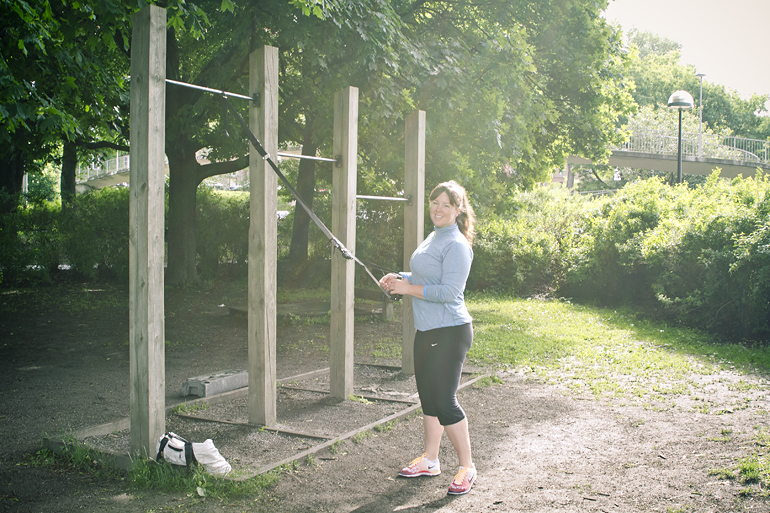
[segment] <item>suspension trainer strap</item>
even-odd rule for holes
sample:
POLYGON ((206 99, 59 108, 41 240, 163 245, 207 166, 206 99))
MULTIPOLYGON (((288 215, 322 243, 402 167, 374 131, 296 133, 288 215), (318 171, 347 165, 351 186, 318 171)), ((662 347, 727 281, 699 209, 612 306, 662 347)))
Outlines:
POLYGON ((231 109, 244 133, 249 141, 262 157, 265 161, 266 160, 282 182, 295 199, 297 204, 301 206, 313 221, 329 240, 336 249, 338 249, 344 258, 351 260, 361 266, 378 287, 389 299, 393 299, 390 293, 381 286, 368 267, 349 251, 339 239, 332 233, 303 200, 290 182, 281 171, 256 137, 251 131, 242 116, 232 105, 226 95, 221 96, 229 109, 231 109))

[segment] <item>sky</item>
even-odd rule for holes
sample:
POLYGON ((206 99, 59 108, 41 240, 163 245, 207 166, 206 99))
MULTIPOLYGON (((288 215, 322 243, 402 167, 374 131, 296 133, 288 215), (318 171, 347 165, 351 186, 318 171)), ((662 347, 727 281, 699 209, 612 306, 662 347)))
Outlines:
MULTIPOLYGON (((682 44, 680 63, 695 66, 697 73, 705 73, 704 81, 724 85, 728 90, 737 91, 742 99, 749 99, 753 93, 770 95, 770 0, 611 0, 605 15, 606 20, 618 22, 623 28, 625 33, 632 28, 653 33, 682 44)), ((688 91, 696 98, 700 91, 688 91)))

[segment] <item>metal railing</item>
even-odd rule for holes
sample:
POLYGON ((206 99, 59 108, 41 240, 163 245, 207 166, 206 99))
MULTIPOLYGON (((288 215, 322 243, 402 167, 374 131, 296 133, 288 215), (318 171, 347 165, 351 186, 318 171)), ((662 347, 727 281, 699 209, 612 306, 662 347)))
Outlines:
POLYGON ((128 153, 118 152, 116 158, 105 160, 98 160, 90 164, 83 165, 79 165, 77 169, 77 182, 82 183, 87 181, 114 175, 120 173, 129 171, 130 158, 128 153))
MULTIPOLYGON (((770 160, 770 142, 733 136, 726 136, 714 134, 702 134, 701 138, 698 133, 682 133, 682 156, 687 157, 697 157, 732 160, 741 162, 760 163, 767 164, 770 160)), ((624 151, 663 155, 678 155, 678 136, 660 132, 636 131, 631 134, 630 140, 614 149, 624 151)))

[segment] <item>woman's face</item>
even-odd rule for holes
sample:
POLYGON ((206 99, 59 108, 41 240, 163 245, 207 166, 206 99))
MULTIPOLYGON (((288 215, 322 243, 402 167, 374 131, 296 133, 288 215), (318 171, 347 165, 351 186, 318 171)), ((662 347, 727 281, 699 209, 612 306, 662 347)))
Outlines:
POLYGON ((455 206, 451 204, 449 196, 447 192, 443 192, 430 202, 430 216, 433 223, 436 228, 441 228, 449 226, 455 223, 456 218, 459 213, 459 207, 455 206))

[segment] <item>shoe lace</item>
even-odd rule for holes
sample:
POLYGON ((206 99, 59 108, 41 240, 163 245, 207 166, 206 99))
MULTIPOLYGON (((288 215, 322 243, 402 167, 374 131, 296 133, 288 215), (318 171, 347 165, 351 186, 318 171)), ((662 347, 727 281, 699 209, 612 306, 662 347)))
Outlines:
POLYGON ((410 462, 409 467, 416 466, 414 465, 419 465, 421 462, 426 456, 426 454, 424 454, 419 457, 416 458, 410 462))
POLYGON ((458 485, 461 485, 465 479, 466 479, 468 474, 472 471, 472 469, 468 467, 464 467, 466 468, 463 468, 456 474, 454 479, 454 483, 458 485))

